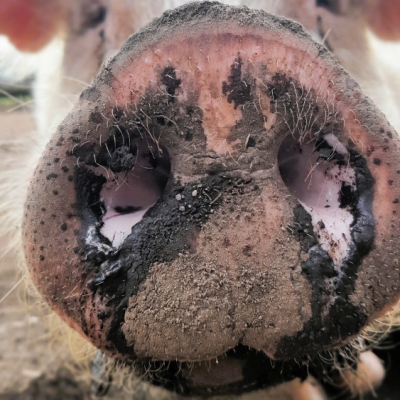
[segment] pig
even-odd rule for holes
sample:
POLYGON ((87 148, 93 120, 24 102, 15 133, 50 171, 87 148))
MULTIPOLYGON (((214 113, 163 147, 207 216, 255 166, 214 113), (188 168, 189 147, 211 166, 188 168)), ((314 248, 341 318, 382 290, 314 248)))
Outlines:
MULTIPOLYGON (((321 380, 329 367, 319 360, 331 352, 342 351, 365 337, 369 324, 391 310, 398 298, 397 260, 396 256, 398 143, 395 130, 328 52, 332 52, 398 128, 398 115, 392 112, 396 85, 387 87, 386 80, 399 78, 388 69, 382 77, 371 49, 381 39, 398 39, 395 18, 398 2, 340 2, 312 1, 274 3, 250 1, 242 3, 299 20, 311 34, 313 41, 297 23, 258 11, 224 6, 213 2, 193 4, 168 13, 131 38, 116 57, 106 65, 50 140, 49 136, 71 105, 53 97, 40 97, 45 89, 39 77, 36 91, 40 117, 36 159, 49 140, 28 192, 23 227, 25 255, 32 277, 47 302, 69 324, 103 352, 128 364, 133 362, 138 374, 153 366, 161 370, 149 379, 187 395, 234 394, 306 376, 309 371, 321 380), (270 56, 264 43, 273 43, 270 56), (381 82, 386 91, 375 93, 381 82), (54 241, 42 235, 51 232, 54 241), (271 359, 280 366, 271 369, 271 359)), ((67 82, 91 82, 102 62, 117 51, 126 38, 170 5, 163 2, 151 8, 142 2, 80 2, 50 7, 51 20, 41 21, 46 29, 31 42, 20 33, 6 32, 22 49, 37 50, 57 32, 64 31, 64 58, 56 65, 59 88, 66 96, 77 96, 80 88, 67 82)), ((382 367, 372 353, 354 354, 371 385, 382 380, 382 367)), ((285 387, 310 399, 312 389, 323 393, 308 382, 285 387)), ((49 5, 39 3, 33 12, 49 5)))

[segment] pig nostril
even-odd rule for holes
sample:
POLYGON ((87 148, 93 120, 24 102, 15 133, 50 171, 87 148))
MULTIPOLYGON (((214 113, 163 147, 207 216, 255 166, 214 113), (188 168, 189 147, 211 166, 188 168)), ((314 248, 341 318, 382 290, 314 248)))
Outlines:
POLYGON ((131 232, 132 227, 141 221, 146 212, 154 205, 161 196, 164 190, 168 180, 170 172, 170 159, 167 150, 163 147, 149 146, 148 143, 144 142, 135 146, 134 155, 134 164, 131 170, 114 174, 110 171, 106 176, 107 180, 99 194, 103 202, 105 211, 102 218, 103 225, 100 231, 102 235, 109 239, 112 243, 114 247, 118 247, 131 232))
POLYGON ((311 135, 299 138, 294 135, 288 135, 283 141, 278 152, 278 166, 283 181, 289 190, 312 217, 313 228, 323 249, 328 252, 337 266, 347 253, 349 239, 351 235, 351 225, 354 220, 352 210, 355 204, 356 190, 355 172, 350 163, 349 153, 344 145, 331 133, 323 136, 311 137, 311 135))
POLYGON ((355 181, 354 170, 349 166, 348 159, 348 153, 345 147, 332 135, 326 135, 317 139, 303 138, 299 138, 289 135, 283 141, 278 153, 278 164, 281 176, 286 185, 292 194, 296 196, 302 203, 314 208, 343 208, 343 196, 355 186, 355 181))

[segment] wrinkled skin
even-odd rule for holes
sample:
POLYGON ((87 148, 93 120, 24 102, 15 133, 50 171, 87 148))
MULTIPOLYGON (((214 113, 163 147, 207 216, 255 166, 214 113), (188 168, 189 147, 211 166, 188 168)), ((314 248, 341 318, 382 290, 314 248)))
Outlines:
MULTIPOLYGON (((393 278, 397 270, 397 247, 391 244, 398 234, 398 140, 395 130, 323 47, 314 44, 298 25, 262 14, 243 11, 232 14, 217 6, 188 9, 182 16, 166 17, 130 41, 84 94, 48 145, 29 189, 24 229, 26 257, 38 288, 59 315, 105 353, 146 368, 147 360, 195 362, 219 359, 210 372, 201 363, 182 368, 177 378, 174 364, 152 380, 167 379, 166 385, 187 394, 235 393, 305 376, 307 371, 291 360, 342 346, 396 302, 399 295, 398 280, 393 278), (278 377, 270 367, 270 358, 283 362, 278 377), (325 205, 321 208, 321 185, 329 187, 325 205), (142 220, 131 215, 149 209, 142 220), (310 160, 321 168, 307 170, 310 160), (136 173, 133 166, 149 164, 136 173), (312 172, 314 181, 303 184, 312 172), (127 215, 132 217, 123 229, 127 215), (55 240, 46 239, 50 231, 55 240), (174 49, 179 38, 179 53, 174 49)), ((293 9, 288 1, 282 12, 301 21, 315 36, 325 36, 323 23, 364 15, 362 6, 328 9, 306 2, 293 9)), ((74 36, 83 33, 72 29, 66 48, 65 69, 73 68, 74 36)), ((368 60, 367 42, 355 41, 357 51, 368 60)), ((96 14, 99 22, 92 30, 106 28, 110 21, 96 14)), ((361 38, 368 18, 352 29, 361 38)), ((116 44, 103 39, 103 51, 110 52, 116 44)), ((314 374, 323 375, 327 366, 316 364, 314 374)), ((335 52, 335 35, 324 44, 335 52)), ((75 26, 72 9, 70 26, 75 26)))

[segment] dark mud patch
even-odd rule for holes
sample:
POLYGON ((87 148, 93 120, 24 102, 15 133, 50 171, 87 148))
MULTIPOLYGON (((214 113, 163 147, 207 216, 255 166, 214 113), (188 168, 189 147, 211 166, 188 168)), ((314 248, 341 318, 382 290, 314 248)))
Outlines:
POLYGON ((242 79, 242 60, 240 55, 231 66, 231 73, 228 78, 228 82, 223 82, 222 89, 222 94, 227 97, 229 103, 234 103, 235 110, 239 105, 242 105, 252 100, 251 91, 251 87, 249 83, 242 79))
MULTIPOLYGON (((368 317, 361 308, 352 304, 350 298, 354 292, 359 268, 363 260, 372 250, 375 237, 375 222, 372 210, 374 191, 374 180, 368 168, 366 160, 357 152, 349 148, 349 164, 354 169, 356 178, 356 187, 351 189, 348 198, 342 200, 343 192, 341 196, 342 202, 349 203, 350 209, 354 219, 351 225, 351 239, 347 254, 341 265, 336 268, 330 256, 318 244, 311 247, 308 252, 309 258, 302 263, 302 272, 309 282, 312 288, 312 319, 305 324, 304 328, 293 337, 284 337, 278 347, 276 357, 282 359, 305 354, 314 354, 337 343, 339 345, 348 338, 358 333, 367 322, 368 317), (330 304, 332 297, 335 301, 330 304)), ((294 212, 298 225, 302 227, 308 227, 310 223, 301 208, 297 207, 294 212)), ((300 243, 304 248, 304 235, 298 233, 300 243)))
POLYGON ((171 66, 167 66, 163 71, 161 75, 161 81, 166 87, 166 92, 168 93, 169 97, 169 102, 174 102, 175 98, 176 90, 180 87, 181 83, 181 79, 178 79, 176 75, 175 69, 171 66))
POLYGON ((310 215, 299 203, 294 210, 294 219, 296 223, 293 229, 296 233, 302 249, 307 254, 311 248, 319 243, 313 231, 312 219, 310 215))

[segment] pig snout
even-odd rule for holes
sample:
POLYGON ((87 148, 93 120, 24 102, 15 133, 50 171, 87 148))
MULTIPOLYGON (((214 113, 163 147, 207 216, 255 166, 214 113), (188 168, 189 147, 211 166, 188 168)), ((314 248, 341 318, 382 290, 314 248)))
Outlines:
POLYGON ((104 67, 50 141, 33 178, 28 195, 24 225, 25 254, 34 282, 56 312, 103 352, 145 369, 147 364, 163 365, 156 379, 186 393, 224 393, 255 388, 306 375, 308 369, 299 361, 344 345, 398 300, 398 217, 400 200, 400 165, 397 134, 356 83, 324 48, 312 41, 299 24, 264 12, 207 3, 188 5, 166 13, 127 41, 119 54, 104 67), (280 366, 273 369, 271 359, 280 366))

